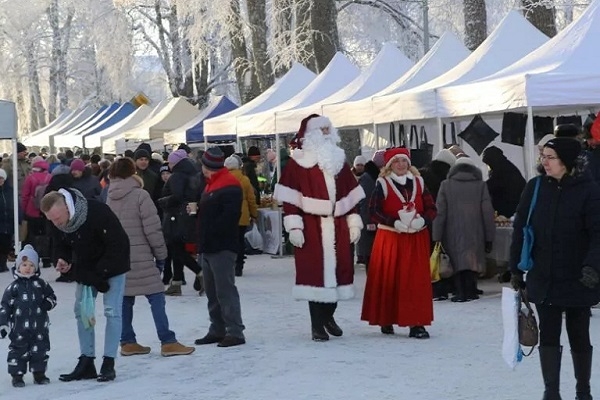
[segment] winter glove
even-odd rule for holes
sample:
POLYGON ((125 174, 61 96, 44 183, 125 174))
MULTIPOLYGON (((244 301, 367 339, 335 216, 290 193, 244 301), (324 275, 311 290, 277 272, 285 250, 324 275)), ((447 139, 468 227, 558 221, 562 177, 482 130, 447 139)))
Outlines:
POLYGON ((42 303, 40 307, 41 307, 41 309, 47 312, 53 309, 56 304, 56 301, 50 298, 46 298, 42 303))
POLYGON ((296 247, 297 247, 301 248, 304 244, 304 238, 303 231, 300 229, 292 229, 289 233, 289 239, 290 243, 296 247))
POLYGON ((422 230, 425 225, 425 221, 421 216, 417 216, 412 220, 410 224, 410 228, 416 230, 414 231, 418 231, 422 230))
POLYGON ((107 281, 103 280, 101 281, 100 281, 94 285, 97 290, 102 293, 105 293, 109 291, 110 287, 109 283, 107 281))
POLYGON ((511 276, 510 283, 512 287, 515 291, 520 291, 518 290, 523 289, 526 287, 522 274, 517 273, 513 273, 511 276))
POLYGON ((359 241, 361 234, 361 229, 360 229, 357 227, 350 227, 349 230, 350 238, 350 242, 353 244, 357 243, 359 241))
POLYGON ((592 267, 588 266, 584 266, 582 269, 582 277, 580 278, 580 282, 585 286, 588 288, 593 289, 597 286, 600 280, 600 278, 597 272, 592 267))
POLYGON ((404 233, 408 233, 409 231, 409 227, 404 223, 400 220, 396 220, 394 223, 394 228, 399 232, 404 233))
POLYGON ((6 338, 6 337, 8 333, 8 326, 4 325, 2 326, 0 326, 0 338, 2 339, 6 338))
POLYGON ((485 253, 487 254, 491 253, 493 246, 493 242, 489 241, 487 241, 486 240, 484 250, 485 248, 485 253))
POLYGON ((156 260, 156 264, 155 262, 156 267, 159 271, 161 274, 164 270, 165 264, 165 260, 156 260))
POLYGON ((164 210, 164 209, 168 208, 168 204, 169 198, 167 197, 162 197, 157 200, 157 204, 158 204, 160 208, 164 210))

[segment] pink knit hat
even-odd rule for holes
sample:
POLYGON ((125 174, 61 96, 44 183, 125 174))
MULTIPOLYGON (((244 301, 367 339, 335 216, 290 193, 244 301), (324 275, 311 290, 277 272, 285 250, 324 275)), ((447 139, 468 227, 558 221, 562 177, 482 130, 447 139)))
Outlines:
POLYGON ((71 171, 78 171, 83 172, 85 169, 85 164, 83 160, 79 159, 76 159, 72 161, 70 165, 71 171))

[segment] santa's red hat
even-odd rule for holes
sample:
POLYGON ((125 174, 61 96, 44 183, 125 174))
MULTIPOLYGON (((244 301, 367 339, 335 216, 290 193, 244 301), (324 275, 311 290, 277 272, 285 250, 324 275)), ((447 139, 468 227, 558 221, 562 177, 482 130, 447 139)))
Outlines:
POLYGON ((295 136, 290 143, 290 147, 293 149, 302 149, 302 141, 304 138, 305 133, 307 129, 307 127, 308 121, 316 117, 321 117, 317 114, 312 114, 302 120, 301 123, 300 127, 295 136))
POLYGON ((397 148, 391 148, 386 150, 384 155, 384 159, 386 167, 389 167, 395 158, 402 158, 408 161, 409 166, 411 166, 410 150, 406 148, 395 147, 397 148))

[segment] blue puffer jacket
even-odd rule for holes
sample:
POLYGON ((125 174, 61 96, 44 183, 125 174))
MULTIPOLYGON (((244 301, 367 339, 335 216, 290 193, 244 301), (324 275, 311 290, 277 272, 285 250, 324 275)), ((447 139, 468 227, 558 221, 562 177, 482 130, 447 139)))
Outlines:
MULTIPOLYGON (((566 176, 560 181, 542 174, 538 198, 534 210, 531 223, 534 231, 534 244, 532 255, 534 266, 526 275, 526 282, 529 299, 536 304, 548 304, 560 306, 590 306, 600 302, 600 284, 593 289, 585 287, 579 280, 582 275, 581 271, 583 266, 590 266, 600 274, 600 189, 592 180, 590 174, 579 171, 575 176, 566 176)), ((510 260, 510 268, 513 273, 519 273, 518 266, 523 240, 523 228, 526 222, 535 184, 535 178, 527 183, 520 201, 515 218, 510 260)))

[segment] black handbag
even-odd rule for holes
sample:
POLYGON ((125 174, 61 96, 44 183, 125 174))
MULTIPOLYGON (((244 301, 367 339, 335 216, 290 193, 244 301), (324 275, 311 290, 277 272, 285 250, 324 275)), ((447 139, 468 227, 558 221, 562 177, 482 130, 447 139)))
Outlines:
POLYGON ((523 356, 529 356, 533 351, 539 340, 539 331, 537 321, 524 289, 519 289, 518 329, 519 343, 523 346, 531 347, 530 351, 526 355, 523 351, 523 356), (525 309, 522 308, 521 304, 525 304, 525 309))
POLYGON ((409 137, 409 142, 411 158, 411 164, 417 168, 422 168, 431 162, 433 154, 433 144, 429 144, 425 127, 421 126, 420 133, 417 137, 417 126, 411 125, 409 137))
POLYGON ((451 136, 451 142, 449 143, 447 142, 446 135, 446 124, 443 124, 443 132, 442 130, 443 136, 443 149, 447 149, 455 145, 458 145, 456 134, 456 126, 454 122, 450 122, 451 136))
POLYGON ((195 233, 196 229, 196 216, 188 215, 186 208, 187 204, 183 204, 176 212, 165 211, 162 223, 163 235, 167 244, 176 243, 190 243, 195 241, 196 235, 195 233))
POLYGON ((395 126, 393 122, 391 122, 390 125, 389 129, 390 133, 389 139, 390 145, 389 147, 396 147, 396 139, 395 126))

